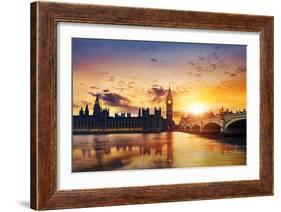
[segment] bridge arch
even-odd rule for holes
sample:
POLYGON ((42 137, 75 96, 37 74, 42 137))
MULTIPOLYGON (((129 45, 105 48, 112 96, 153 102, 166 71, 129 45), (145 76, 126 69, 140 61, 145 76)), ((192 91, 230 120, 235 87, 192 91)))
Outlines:
POLYGON ((190 130, 190 126, 185 126, 184 130, 185 129, 186 130, 190 130))
POLYGON ((201 132, 206 133, 220 133, 221 131, 221 125, 219 123, 215 122, 208 122, 210 123, 206 123, 202 128, 201 132))
POLYGON ((201 129, 199 124, 195 124, 191 127, 190 131, 193 132, 200 132, 200 128, 201 129))
POLYGON ((206 125, 211 124, 215 124, 220 126, 221 127, 222 127, 222 123, 219 121, 213 120, 209 120, 211 121, 208 121, 204 123, 203 122, 202 129, 205 128, 206 125))
POLYGON ((244 117, 242 118, 240 118, 234 119, 230 121, 225 125, 224 130, 225 134, 246 134, 246 118, 244 117))

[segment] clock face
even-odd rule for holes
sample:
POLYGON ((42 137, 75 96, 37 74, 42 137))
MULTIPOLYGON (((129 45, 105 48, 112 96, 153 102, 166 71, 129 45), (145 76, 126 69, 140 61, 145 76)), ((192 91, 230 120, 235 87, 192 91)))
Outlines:
POLYGON ((173 102, 170 100, 168 100, 167 103, 170 104, 173 102))

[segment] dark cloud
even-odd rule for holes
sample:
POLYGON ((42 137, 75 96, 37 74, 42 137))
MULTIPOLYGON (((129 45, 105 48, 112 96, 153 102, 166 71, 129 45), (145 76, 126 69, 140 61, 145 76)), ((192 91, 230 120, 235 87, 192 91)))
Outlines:
POLYGON ((111 75, 108 79, 108 81, 114 81, 114 77, 112 76, 111 75))
POLYGON ((192 66, 196 65, 195 64, 194 62, 190 61, 187 63, 192 66))
POLYGON ((151 96, 153 102, 159 103, 163 101, 165 98, 167 93, 167 89, 166 91, 163 87, 159 86, 161 87, 157 86, 159 87, 153 87, 149 90, 148 91, 147 93, 151 96))
POLYGON ((237 68, 237 72, 240 73, 245 73, 246 71, 246 67, 244 66, 240 66, 237 68))
POLYGON ((211 64, 210 67, 214 70, 216 70, 217 66, 216 64, 211 64))
POLYGON ((232 87, 230 86, 234 83, 233 82, 232 80, 224 80, 226 81, 221 81, 219 86, 220 86, 221 89, 228 89, 232 87))
POLYGON ((135 87, 135 82, 132 81, 126 82, 122 80, 119 80, 117 84, 117 87, 113 87, 116 89, 120 91, 121 92, 122 92, 127 89, 131 89, 135 87))
POLYGON ((121 92, 122 92, 126 89, 124 87, 118 86, 119 87, 113 86, 113 88, 121 92))
POLYGON ((135 84, 135 82, 131 81, 127 83, 128 88, 131 89, 129 88, 134 88, 135 84))
POLYGON ((99 89, 99 87, 93 86, 89 87, 92 89, 99 89))
MULTIPOLYGON (((213 63, 209 65, 203 63, 199 61, 195 62, 197 63, 192 63, 195 70, 202 75, 201 73, 204 73, 202 72, 207 73, 212 73, 212 72, 217 70, 217 64, 213 63)), ((186 73, 191 76, 192 75, 192 72, 189 71, 189 72, 186 73)), ((193 73, 194 74, 193 75, 198 77, 200 75, 198 74, 193 73)))
POLYGON ((188 85, 190 86, 177 86, 174 90, 174 94, 177 95, 182 95, 182 94, 186 95, 190 94, 190 90, 192 89, 192 86, 188 85))
POLYGON ((89 106, 93 104, 92 103, 84 100, 81 101, 81 102, 84 106, 87 105, 89 106))
POLYGON ((77 108, 81 107, 77 104, 73 104, 73 106, 72 104, 73 108, 77 108))
POLYGON ((155 58, 151 58, 150 61, 153 63, 157 63, 158 61, 159 60, 155 58))
MULTIPOLYGON (((197 72, 202 72, 204 70, 203 66, 199 65, 197 65, 196 68, 197 72)), ((196 74, 195 73, 195 75, 196 75, 196 74)))
POLYGON ((110 74, 106 71, 100 71, 99 74, 103 75, 107 75, 110 74))
POLYGON ((229 65, 221 63, 219 64, 218 64, 220 68, 225 69, 229 69, 229 65))
POLYGON ((155 47, 153 46, 146 46, 148 47, 143 47, 142 50, 146 51, 150 51, 155 49, 155 47))
POLYGON ((205 59, 205 57, 199 57, 199 61, 204 61, 205 59))
POLYGON ((226 58, 226 56, 223 56, 218 59, 218 63, 223 64, 225 62, 226 58))
POLYGON ((101 98, 108 106, 121 107, 129 107, 131 102, 129 98, 119 95, 121 94, 113 93, 106 93, 102 95, 101 94, 101 98))
POLYGON ((240 74, 240 73, 244 73, 247 71, 246 70, 245 66, 237 66, 237 69, 233 71, 229 71, 231 66, 229 65, 227 60, 228 56, 219 52, 217 49, 224 49, 224 46, 217 46, 217 45, 213 48, 218 51, 213 51, 209 52, 205 57, 205 55, 201 55, 197 56, 194 60, 188 60, 188 64, 190 69, 186 73, 190 76, 194 76, 199 77, 204 76, 205 73, 214 73, 219 70, 219 71, 222 70, 224 74, 228 74, 229 76, 234 77, 240 74))
MULTIPOLYGON (((131 100, 128 98, 116 93, 111 93, 110 94, 109 89, 104 89, 103 92, 104 92, 103 94, 99 94, 99 96, 102 101, 101 105, 102 104, 106 104, 104 105, 109 106, 121 108, 126 112, 130 112, 137 113, 138 109, 138 107, 134 106, 131 105, 131 100)), ((94 105, 93 104, 93 103, 85 101, 81 101, 82 104, 84 105, 88 104, 90 106, 94 105)), ((87 93, 91 95, 91 96, 96 97, 96 93, 90 92, 87 93)))
POLYGON ((125 86, 126 84, 123 80, 119 80, 118 83, 119 86, 125 86))
POLYGON ((231 84, 233 82, 230 80, 223 80, 225 81, 221 81, 220 84, 223 86, 231 84))
POLYGON ((153 84, 152 87, 159 87, 161 86, 157 84, 153 84))
POLYGON ((96 97, 96 93, 92 92, 89 92, 87 93, 94 97, 96 97))
POLYGON ((217 57, 217 52, 212 52, 212 53, 208 55, 208 57, 212 57, 213 58, 217 57))

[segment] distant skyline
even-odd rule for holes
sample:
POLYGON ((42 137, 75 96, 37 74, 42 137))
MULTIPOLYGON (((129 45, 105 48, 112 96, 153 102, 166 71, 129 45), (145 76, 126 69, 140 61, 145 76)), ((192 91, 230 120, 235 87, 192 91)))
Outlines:
POLYGON ((165 101, 168 88, 170 84, 173 93, 174 103, 174 118, 177 123, 180 116, 198 110, 212 110, 216 112, 222 106, 231 110, 243 110, 246 106, 246 45, 212 44, 187 43, 171 42, 141 41, 96 39, 72 38, 73 88, 73 114, 78 114, 80 108, 88 104, 91 113, 96 94, 99 93, 101 106, 110 108, 110 116, 117 112, 130 112, 136 116, 139 107, 150 107, 153 114, 153 107, 161 107, 163 116, 165 117, 165 101))

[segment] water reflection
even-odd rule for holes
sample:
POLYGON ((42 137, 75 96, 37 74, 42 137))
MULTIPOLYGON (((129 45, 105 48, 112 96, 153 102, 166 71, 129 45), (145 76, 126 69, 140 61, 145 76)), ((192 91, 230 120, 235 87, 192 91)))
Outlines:
POLYGON ((177 132, 164 132, 162 133, 136 134, 79 135, 73 135, 73 162, 72 167, 74 172, 81 171, 113 170, 132 169, 170 168, 190 167, 199 166, 246 165, 246 157, 245 138, 233 137, 226 138, 218 136, 204 137, 193 134, 177 132))

